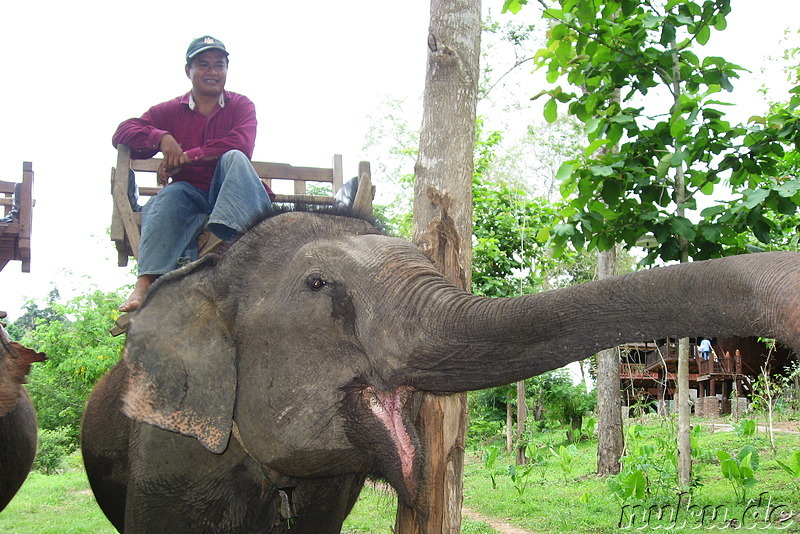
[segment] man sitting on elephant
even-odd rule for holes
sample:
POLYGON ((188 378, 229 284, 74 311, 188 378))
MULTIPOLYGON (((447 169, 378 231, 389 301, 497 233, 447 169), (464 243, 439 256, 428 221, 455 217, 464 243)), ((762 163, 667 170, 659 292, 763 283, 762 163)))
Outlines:
POLYGON ((141 117, 127 120, 120 124, 112 139, 114 145, 130 145, 133 158, 150 158, 160 150, 164 159, 158 171, 158 181, 164 188, 145 205, 143 212, 137 283, 127 301, 119 307, 121 311, 134 311, 139 307, 152 282, 159 276, 175 269, 180 263, 197 259, 198 251, 197 239, 207 221, 209 230, 222 240, 231 241, 240 235, 256 218, 270 208, 270 195, 250 163, 255 142, 257 123, 254 104, 245 96, 225 90, 229 54, 222 42, 209 35, 191 41, 186 54, 185 72, 192 84, 191 92, 152 107, 141 117))

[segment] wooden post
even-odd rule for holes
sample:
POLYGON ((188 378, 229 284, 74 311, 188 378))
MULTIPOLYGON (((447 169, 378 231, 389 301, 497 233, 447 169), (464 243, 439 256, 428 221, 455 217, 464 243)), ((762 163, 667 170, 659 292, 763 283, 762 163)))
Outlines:
POLYGON ((22 264, 21 268, 22 272, 30 273, 31 253, 32 210, 33 204, 32 191, 34 175, 32 168, 32 162, 23 162, 23 175, 20 196, 20 225, 18 247, 22 264))
POLYGON ((130 168, 130 148, 125 145, 118 145, 118 157, 117 164, 114 170, 112 185, 112 193, 114 204, 126 233, 134 257, 138 258, 138 253, 140 237, 140 231, 138 223, 135 218, 128 196, 128 187, 130 168))

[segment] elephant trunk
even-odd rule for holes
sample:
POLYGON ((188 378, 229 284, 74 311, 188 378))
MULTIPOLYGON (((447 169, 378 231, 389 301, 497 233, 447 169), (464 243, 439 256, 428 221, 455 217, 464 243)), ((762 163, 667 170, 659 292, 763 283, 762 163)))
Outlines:
POLYGON ((793 253, 761 253, 659 268, 523 297, 496 299, 473 296, 452 287, 439 287, 434 298, 426 297, 427 306, 420 310, 419 327, 425 330, 425 336, 416 335, 409 358, 397 368, 390 382, 404 382, 426 391, 453 392, 487 388, 528 378, 585 358, 601 350, 627 342, 656 340, 668 337, 723 336, 733 335, 773 337, 795 349, 800 349, 800 255, 793 253))

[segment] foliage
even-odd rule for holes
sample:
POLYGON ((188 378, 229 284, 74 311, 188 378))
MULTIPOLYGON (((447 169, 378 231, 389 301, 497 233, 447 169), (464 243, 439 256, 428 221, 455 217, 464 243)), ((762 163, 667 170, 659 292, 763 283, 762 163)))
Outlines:
POLYGON ((608 479, 608 489, 623 502, 631 500, 653 503, 662 502, 670 497, 678 487, 677 459, 677 450, 675 446, 675 431, 672 425, 659 429, 650 428, 639 424, 629 426, 627 433, 626 453, 621 459, 624 466, 619 474, 608 479))
POLYGON ((733 427, 736 433, 740 437, 751 437, 755 434, 756 426, 755 420, 751 419, 744 419, 733 423, 733 427))
POLYGON ((54 475, 62 465, 64 457, 75 450, 73 439, 73 431, 68 427, 63 426, 53 430, 43 428, 38 431, 38 448, 33 467, 39 471, 47 475, 54 475))
POLYGON ((574 471, 574 462, 577 452, 577 448, 573 443, 568 446, 560 445, 557 450, 551 447, 550 451, 554 461, 554 465, 560 470, 565 484, 567 484, 574 471))
POLYGON ((27 301, 22 308, 25 312, 16 320, 7 326, 6 330, 10 338, 17 341, 21 341, 26 334, 34 329, 37 324, 65 320, 53 307, 59 298, 59 289, 53 288, 46 299, 44 307, 40 308, 38 304, 32 300, 27 301))
MULTIPOLYGON (((529 415, 536 423, 534 426, 541 429, 550 426, 558 426, 562 423, 572 423, 578 412, 582 416, 590 412, 596 404, 596 397, 591 393, 586 392, 585 387, 573 384, 571 374, 566 369, 558 369, 525 380, 525 392, 529 415)), ((516 404, 516 389, 512 386, 504 386, 468 393, 469 419, 468 444, 476 446, 489 441, 499 433, 505 425, 507 404, 516 404)), ((536 436, 526 433, 524 446, 537 440, 536 436)), ((592 437, 593 427, 587 424, 582 433, 592 437)))
POLYGON ((505 177, 495 176, 492 181, 487 178, 497 159, 496 149, 502 138, 500 132, 485 132, 480 118, 477 124, 473 186, 473 293, 481 295, 495 297, 517 296, 590 279, 592 275, 580 270, 586 266, 583 256, 571 251, 565 251, 557 261, 547 249, 548 230, 559 217, 560 206, 540 197, 531 196, 521 185, 505 177))
POLYGON ((597 402, 597 398, 595 392, 588 392, 584 384, 574 384, 571 381, 567 382, 559 382, 554 384, 550 392, 550 401, 552 409, 557 413, 560 420, 564 423, 573 425, 572 428, 581 431, 583 427, 582 422, 583 416, 595 408, 597 402))
MULTIPOLYGON (((572 199, 561 213, 562 221, 553 227, 551 239, 559 250, 567 243, 605 250, 619 242, 630 248, 647 235, 654 236, 657 246, 648 250, 644 263, 679 259, 684 245, 694 260, 750 251, 753 242, 741 236, 748 233, 763 246, 784 238, 800 203, 800 184, 780 171, 786 154, 800 143, 800 124, 795 109, 800 103, 800 87, 793 90, 790 102, 754 119, 749 125, 733 125, 726 121, 721 91, 730 91, 742 68, 719 57, 699 57, 692 49, 709 41, 712 30, 724 31, 731 1, 673 1, 658 3, 609 0, 593 3, 558 0, 549 4, 541 0, 546 18, 552 21, 547 47, 537 53, 537 65, 546 71, 548 82, 566 82, 539 94, 549 97, 544 106, 545 119, 556 120, 560 105, 583 122, 588 144, 584 154, 561 166, 562 193, 572 199), (713 194, 726 176, 735 199, 704 209, 696 223, 673 208, 697 209, 699 197, 713 194), (653 105, 665 92, 673 97, 664 110, 653 105), (679 186, 677 169, 686 188, 679 186)), ((523 0, 507 0, 504 8, 515 13, 527 2, 523 0)))
POLYGON ((122 298, 119 294, 96 291, 76 297, 65 304, 50 302, 55 320, 38 319, 34 328, 25 335, 24 342, 27 346, 47 354, 48 360, 33 367, 28 377, 28 388, 36 410, 40 428, 56 432, 65 432, 69 437, 70 450, 77 448, 80 419, 86 399, 99 378, 119 360, 124 342, 124 337, 111 337, 109 330, 119 313, 117 307, 122 298))
POLYGON ((753 487, 758 482, 754 477, 754 472, 759 468, 759 459, 757 449, 749 445, 745 445, 740 451, 737 456, 732 456, 728 453, 724 451, 718 451, 717 455, 720 461, 720 467, 722 475, 730 481, 739 502, 746 503, 747 490, 753 487))
POLYGON ((491 479, 492 483, 492 488, 496 490, 497 484, 496 477, 498 473, 496 466, 500 455, 500 447, 494 446, 485 450, 483 456, 485 468, 491 479))
POLYGON ((531 466, 533 466, 539 473, 542 480, 544 480, 550 465, 548 453, 551 447, 547 445, 530 442, 526 446, 526 456, 531 466))
POLYGON ((776 463, 790 475, 794 484, 800 489, 800 450, 794 450, 793 452, 785 462, 776 459, 776 463))
POLYGON ((529 484, 529 476, 535 466, 531 464, 518 465, 511 463, 508 467, 508 474, 517 493, 521 496, 524 494, 529 484))

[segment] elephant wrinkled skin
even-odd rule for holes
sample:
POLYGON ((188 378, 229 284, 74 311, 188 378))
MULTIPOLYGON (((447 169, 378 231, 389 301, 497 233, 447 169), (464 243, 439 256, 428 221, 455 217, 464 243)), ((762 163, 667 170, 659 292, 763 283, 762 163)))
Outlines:
POLYGON ((37 445, 37 421, 32 403, 23 385, 32 363, 44 360, 44 355, 30 350, 15 342, 10 341, 4 329, 0 325, 0 512, 4 509, 19 489, 29 473, 35 457, 37 445))
POLYGON ((221 257, 206 258, 158 280, 131 325, 124 360, 98 385, 86 408, 82 436, 84 459, 98 502, 117 528, 126 532, 287 532, 286 516, 294 516, 290 533, 338 533, 367 476, 384 477, 411 507, 426 490, 419 471, 420 445, 413 425, 421 392, 448 393, 493 387, 539 374, 624 342, 682 336, 739 334, 775 337, 795 348, 800 347, 800 256, 792 253, 755 254, 656 269, 525 297, 495 299, 473 296, 452 286, 411 243, 383 235, 366 221, 341 216, 295 212, 267 219, 253 228, 221 257))

